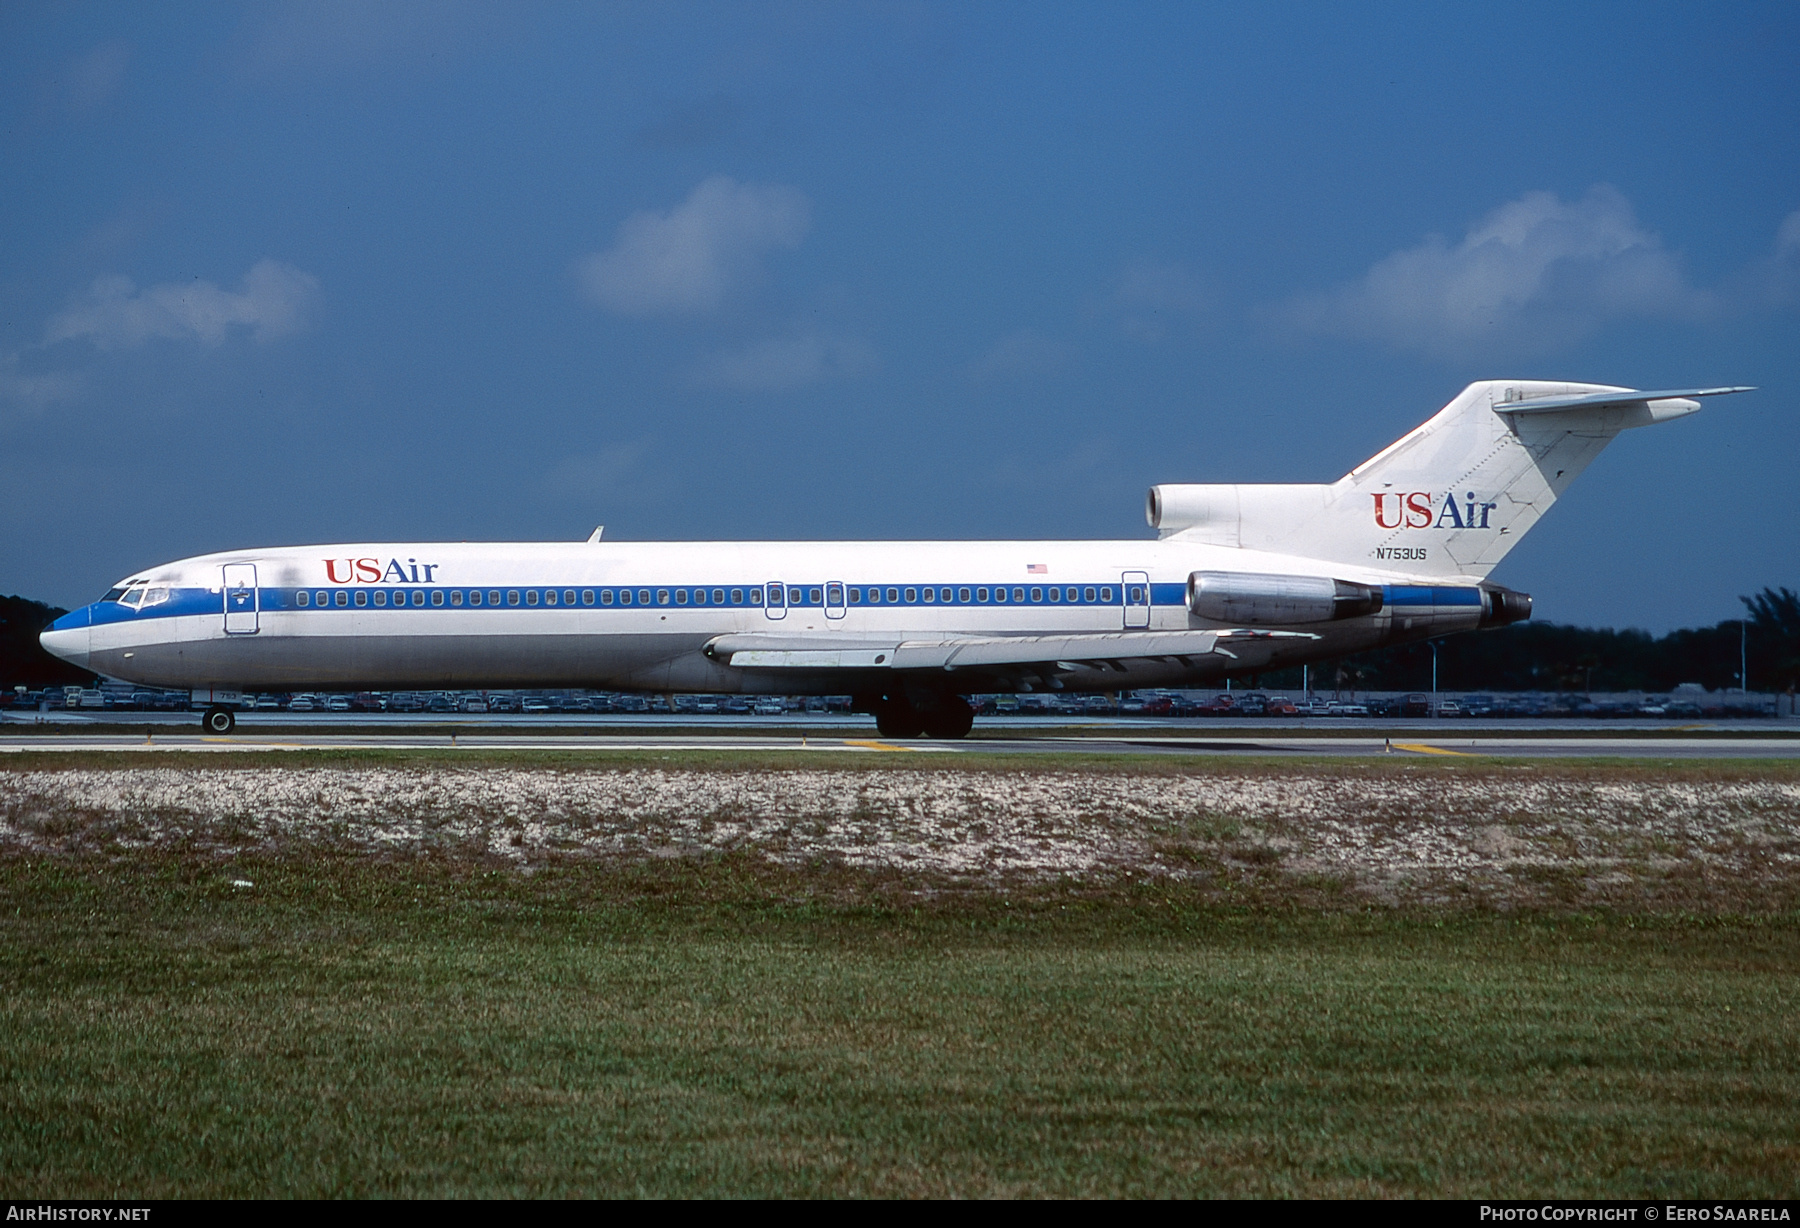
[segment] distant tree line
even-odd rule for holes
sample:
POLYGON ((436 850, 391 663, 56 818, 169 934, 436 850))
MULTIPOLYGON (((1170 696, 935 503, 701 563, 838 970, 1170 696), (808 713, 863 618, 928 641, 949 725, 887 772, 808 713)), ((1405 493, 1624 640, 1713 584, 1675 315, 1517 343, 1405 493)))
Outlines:
POLYGON ((39 633, 67 611, 17 596, 0 596, 0 685, 8 689, 20 685, 36 690, 49 686, 91 685, 96 676, 47 653, 38 641, 39 633))
MULTIPOLYGON (((1699 683, 1711 691, 1740 686, 1740 651, 1747 659, 1749 688, 1764 692, 1785 692, 1800 686, 1800 595, 1783 587, 1745 598, 1746 619, 1723 621, 1711 627, 1676 630, 1658 638, 1640 630, 1612 630, 1529 622, 1491 631, 1454 635, 1435 641, 1438 689, 1447 691, 1668 692, 1681 683, 1699 683)), ((1425 641, 1379 649, 1315 665, 1311 672, 1314 690, 1426 691, 1431 687, 1433 642, 1425 641)), ((1298 687, 1301 671, 1289 670, 1262 680, 1270 686, 1298 687)))
MULTIPOLYGON (((1770 589, 1743 599, 1747 618, 1655 637, 1644 631, 1597 629, 1528 622, 1493 631, 1454 635, 1435 641, 1440 691, 1668 691, 1688 681, 1716 690, 1740 685, 1740 642, 1747 653, 1750 688, 1763 692, 1800 689, 1800 595, 1786 588, 1770 589)), ((0 686, 41 687, 92 683, 95 676, 47 654, 38 642, 38 633, 66 611, 17 596, 0 597, 0 686)), ((1314 690, 1424 691, 1432 685, 1432 642, 1419 642, 1371 651, 1313 665, 1310 677, 1314 690)), ((1263 685, 1292 689, 1301 686, 1300 669, 1264 675, 1263 685)))

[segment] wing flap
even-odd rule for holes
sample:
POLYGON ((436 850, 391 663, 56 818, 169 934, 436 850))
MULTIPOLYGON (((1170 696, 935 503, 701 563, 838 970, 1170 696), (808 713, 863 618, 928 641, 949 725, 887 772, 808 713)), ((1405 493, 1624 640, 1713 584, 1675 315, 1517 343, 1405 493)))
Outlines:
POLYGON ((891 638, 811 636, 744 633, 719 636, 705 646, 706 654, 735 668, 828 670, 843 669, 941 670, 1042 665, 1066 668, 1086 662, 1128 659, 1200 657, 1213 654, 1232 655, 1225 645, 1234 641, 1277 638, 1319 638, 1309 633, 1239 629, 1194 631, 1131 631, 1035 636, 957 637, 896 635, 891 638))

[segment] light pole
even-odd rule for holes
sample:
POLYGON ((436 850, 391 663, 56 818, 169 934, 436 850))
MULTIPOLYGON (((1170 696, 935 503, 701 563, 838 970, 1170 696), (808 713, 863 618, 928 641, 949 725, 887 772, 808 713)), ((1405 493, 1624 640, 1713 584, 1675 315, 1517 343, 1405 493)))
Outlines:
POLYGON ((1747 678, 1747 620, 1740 618, 1740 688, 1747 697, 1749 693, 1747 678))

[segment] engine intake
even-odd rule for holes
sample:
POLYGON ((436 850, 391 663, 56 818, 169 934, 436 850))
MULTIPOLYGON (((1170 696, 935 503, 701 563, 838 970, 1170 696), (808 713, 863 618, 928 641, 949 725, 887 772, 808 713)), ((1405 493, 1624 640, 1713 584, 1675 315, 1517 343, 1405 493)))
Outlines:
POLYGON ((1194 615, 1213 621, 1244 625, 1283 625, 1331 621, 1378 613, 1384 604, 1381 587, 1322 577, 1212 571, 1192 572, 1188 582, 1188 607, 1194 615))

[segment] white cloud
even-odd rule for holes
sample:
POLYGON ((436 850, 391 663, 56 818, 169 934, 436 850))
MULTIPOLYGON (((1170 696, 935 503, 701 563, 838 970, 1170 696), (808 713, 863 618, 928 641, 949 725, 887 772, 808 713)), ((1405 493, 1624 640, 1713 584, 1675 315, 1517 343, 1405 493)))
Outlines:
POLYGON ((643 484, 645 467, 650 451, 649 441, 642 439, 606 447, 596 452, 569 455, 557 462, 544 476, 542 492, 556 499, 590 502, 639 492, 643 484))
POLYGON ((1071 348, 1065 344, 1046 337, 1031 328, 1013 330, 999 338, 984 354, 970 365, 969 373, 979 379, 1011 378, 1016 379, 1041 378, 1057 374, 1067 366, 1071 356, 1071 348))
POLYGON ((1800 298, 1800 209, 1785 217, 1778 229, 1773 256, 1767 264, 1764 278, 1766 285, 1766 297, 1770 304, 1779 306, 1800 298))
POLYGON ((81 377, 76 373, 64 371, 33 373, 21 372, 18 354, 0 355, 0 404, 17 409, 27 416, 41 412, 55 403, 72 399, 80 389, 81 377))
POLYGON ((1776 259, 1785 259, 1800 258, 1800 210, 1796 210, 1785 218, 1778 228, 1776 246, 1776 259))
POLYGON ((131 55, 131 45, 115 40, 100 45, 74 60, 70 66, 68 80, 69 99, 72 109, 81 112, 94 110, 110 99, 123 82, 131 55))
POLYGON ((625 219, 610 250, 583 257, 578 267, 583 289, 596 304, 615 313, 637 316, 708 312, 721 305, 731 285, 754 272, 759 258, 770 249, 797 247, 810 227, 810 201, 795 188, 775 185, 743 184, 721 174, 704 180, 685 201, 665 214, 645 210, 625 219))
POLYGON ((694 379, 697 383, 707 386, 756 391, 784 391, 831 379, 858 377, 874 370, 879 364, 874 349, 861 340, 804 333, 770 339, 737 349, 717 352, 704 360, 694 379))
POLYGON ((45 344, 85 338, 102 349, 130 348, 152 339, 193 340, 212 347, 221 343, 233 328, 245 328, 259 342, 302 330, 318 295, 318 279, 284 263, 264 258, 246 272, 240 292, 227 291, 208 281, 158 284, 139 291, 130 278, 115 276, 97 279, 87 293, 48 321, 45 344))
POLYGON ((1214 297, 1201 282, 1180 265, 1138 261, 1127 265, 1120 275, 1106 309, 1117 317, 1122 331, 1140 340, 1154 343, 1165 339, 1172 325, 1191 324, 1205 316, 1212 309, 1214 297))
POLYGON ((1375 264, 1361 280, 1290 304, 1287 319, 1310 331, 1378 340, 1402 347, 1454 355, 1498 344, 1542 349, 1589 333, 1612 318, 1698 316, 1713 310, 1712 297, 1687 285, 1677 257, 1637 222, 1629 202, 1615 190, 1602 184, 1570 204, 1547 192, 1532 192, 1493 211, 1454 246, 1436 234, 1375 264))

